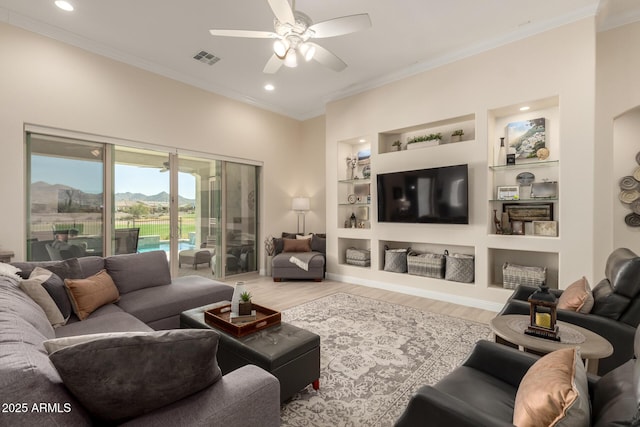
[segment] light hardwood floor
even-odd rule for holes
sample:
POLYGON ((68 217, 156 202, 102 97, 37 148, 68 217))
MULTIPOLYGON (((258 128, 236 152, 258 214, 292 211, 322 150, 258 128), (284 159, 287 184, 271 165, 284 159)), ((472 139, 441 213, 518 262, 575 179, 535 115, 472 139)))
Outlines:
POLYGON ((339 292, 362 296, 416 308, 427 311, 439 313, 487 324, 496 314, 496 312, 419 297, 358 285, 327 280, 320 282, 294 281, 273 282, 270 277, 260 276, 254 273, 250 273, 229 278, 224 281, 232 285, 237 281, 244 281, 247 288, 253 297, 253 301, 261 305, 277 310, 282 311, 300 304, 339 292))

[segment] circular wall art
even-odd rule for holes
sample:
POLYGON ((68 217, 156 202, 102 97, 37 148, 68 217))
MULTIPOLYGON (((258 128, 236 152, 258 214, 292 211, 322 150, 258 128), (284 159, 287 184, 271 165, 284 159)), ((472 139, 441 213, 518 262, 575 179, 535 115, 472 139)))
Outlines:
POLYGON ((534 174, 530 172, 522 172, 516 176, 516 182, 521 185, 530 185, 534 182, 535 178, 534 174))
MULTIPOLYGON (((631 227, 640 227, 640 167, 636 167, 632 175, 628 176, 624 176, 620 179, 619 186, 621 190, 619 196, 620 201, 628 208, 632 210, 632 213, 626 215, 624 220, 627 225, 631 227)), ((640 152, 638 152, 635 158, 637 163, 640 165, 640 152)))
POLYGON ((355 204, 357 200, 357 198, 355 194, 349 194, 348 197, 348 202, 352 204, 355 204))

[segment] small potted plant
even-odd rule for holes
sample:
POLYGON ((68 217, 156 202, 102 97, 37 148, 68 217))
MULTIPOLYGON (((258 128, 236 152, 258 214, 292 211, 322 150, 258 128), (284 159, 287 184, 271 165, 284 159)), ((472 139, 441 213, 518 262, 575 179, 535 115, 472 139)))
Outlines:
POLYGON ((246 291, 242 293, 241 292, 240 297, 238 313, 240 315, 250 315, 252 311, 251 294, 247 291, 246 291))
POLYGON ((439 145, 442 136, 441 133, 432 133, 432 134, 413 137, 407 141, 407 149, 411 149, 424 147, 428 147, 436 145, 439 145))
POLYGON ((459 130, 455 130, 451 135, 451 142, 460 142, 464 133, 462 129, 457 129, 459 130))
POLYGON ((394 147, 396 147, 396 151, 401 151, 402 147, 401 146, 401 141, 399 140, 397 140, 392 143, 393 148, 394 147))

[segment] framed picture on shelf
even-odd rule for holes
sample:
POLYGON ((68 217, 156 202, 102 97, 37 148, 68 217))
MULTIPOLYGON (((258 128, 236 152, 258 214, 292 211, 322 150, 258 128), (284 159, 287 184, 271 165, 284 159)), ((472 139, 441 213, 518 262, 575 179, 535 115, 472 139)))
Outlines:
POLYGON ((546 236, 557 237, 558 235, 557 225, 557 221, 533 221, 533 231, 534 235, 542 236, 546 236))
POLYGON ((524 221, 515 220, 511 221, 512 233, 512 234, 517 235, 523 235, 525 234, 524 225, 524 221))
POLYGON ((520 186, 497 186, 497 200, 519 200, 520 196, 519 194, 520 186))
POLYGON ((536 118, 538 119, 524 120, 507 124, 507 136, 508 146, 515 150, 515 156, 516 160, 520 160, 537 158, 537 151, 545 146, 546 133, 545 118, 536 118))
POLYGON ((553 221, 553 203, 503 203, 503 212, 508 213, 510 221, 521 221, 525 222, 540 221, 553 221))

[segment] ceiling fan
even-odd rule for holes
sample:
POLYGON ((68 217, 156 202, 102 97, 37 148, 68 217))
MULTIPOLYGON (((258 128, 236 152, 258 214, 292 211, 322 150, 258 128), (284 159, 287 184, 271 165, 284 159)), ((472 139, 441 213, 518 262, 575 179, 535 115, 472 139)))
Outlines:
POLYGON ((293 67, 297 67, 299 55, 307 61, 312 59, 336 71, 343 71, 348 65, 334 54, 325 48, 309 40, 312 39, 333 37, 348 34, 366 29, 371 26, 369 15, 365 13, 340 17, 313 24, 312 20, 305 14, 295 10, 295 0, 291 6, 287 0, 267 0, 275 16, 274 21, 274 32, 268 31, 237 30, 229 29, 213 29, 209 32, 215 36, 259 38, 275 39, 273 46, 274 53, 264 67, 263 72, 271 74, 276 73, 282 65, 293 67))

